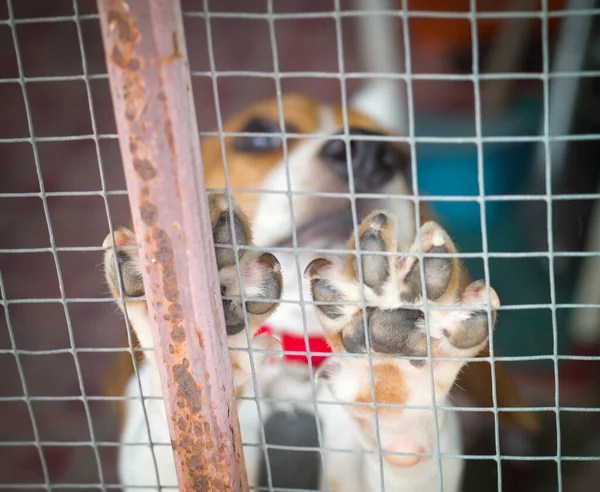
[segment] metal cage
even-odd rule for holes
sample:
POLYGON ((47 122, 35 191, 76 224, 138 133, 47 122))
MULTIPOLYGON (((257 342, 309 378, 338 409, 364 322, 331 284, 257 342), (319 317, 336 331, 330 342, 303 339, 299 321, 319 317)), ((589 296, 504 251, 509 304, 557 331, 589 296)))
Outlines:
MULTIPOLYGON (((570 453, 571 425, 564 429, 563 416, 583 414, 591 426, 599 403, 581 387, 561 380, 563 363, 591 363, 599 361, 599 354, 560 353, 560 312, 572 310, 572 339, 592 345, 598 341, 595 312, 600 305, 594 286, 597 259, 595 210, 586 228, 587 241, 579 252, 556 247, 554 209, 567 202, 588 200, 595 209, 597 191, 564 191, 556 182, 569 171, 569 144, 598 141, 600 131, 572 132, 572 122, 584 82, 598 78, 599 71, 585 65, 598 10, 594 2, 574 0, 556 8, 552 2, 513 2, 513 10, 495 11, 470 0, 462 11, 417 10, 407 1, 251 2, 240 2, 143 0, 74 0, 38 4, 8 0, 0 8, 0 36, 4 36, 0 66, 0 88, 7 104, 0 120, 0 143, 6 151, 0 183, 4 227, 0 238, 0 287, 2 312, 0 406, 5 416, 0 439, 0 490, 98 490, 119 489, 113 457, 120 443, 111 405, 122 398, 106 396, 101 387, 114 353, 129 352, 134 369, 136 352, 129 329, 120 325, 96 267, 102 250, 99 239, 127 221, 129 200, 142 253, 156 260, 148 264, 147 285, 160 286, 145 294, 155 325, 155 350, 161 361, 164 400, 170 420, 181 490, 248 490, 236 411, 215 260, 197 135, 225 138, 224 116, 269 93, 277 98, 281 128, 285 128, 282 94, 291 88, 322 84, 326 99, 340 99, 344 116, 343 140, 349 150, 348 96, 361 81, 373 79, 398 81, 394 125, 403 136, 387 138, 410 146, 413 189, 419 190, 418 146, 426 144, 467 144, 475 147, 477 194, 414 194, 417 226, 421 203, 468 203, 478 208, 481 249, 458 254, 465 261, 481 261, 483 277, 490 286, 490 261, 522 259, 547 262, 547 299, 502 305, 499 314, 541 310, 549 313, 544 327, 549 353, 495 356, 494 337, 490 337, 490 357, 476 360, 547 364, 543 386, 550 400, 521 410, 550 413, 555 453, 502 452, 498 416, 501 411, 493 394, 494 408, 454 407, 455 413, 493 413, 493 453, 464 455, 473 468, 488 460, 493 472, 485 490, 516 490, 504 467, 520 463, 535 490, 588 490, 598 472, 598 435, 591 429, 579 454, 570 453), (470 69, 465 73, 415 73, 410 23, 414 19, 462 20, 470 26, 470 69), (473 135, 429 136, 418 131, 413 84, 438 81, 472 85, 473 135), (531 20, 540 24, 540 71, 523 72, 501 63, 494 73, 480 66, 479 23, 488 20, 531 20), (509 80, 536 82, 542 107, 538 131, 527 134, 486 135, 482 99, 488 98, 488 85, 509 80), (487 209, 492 204, 535 203, 542 203, 543 250, 496 251, 489 247, 487 209), (506 144, 534 144, 532 173, 544 190, 489 194, 484 175, 484 146, 506 144), (566 300, 557 292, 555 264, 560 259, 581 261, 583 274, 575 282, 576 295, 566 300), (304 29, 290 25, 311 23, 317 40, 304 38, 307 60, 286 59, 304 29), (174 303, 184 314, 180 326, 165 315, 174 303), (537 464, 545 462, 555 469, 536 482, 537 464), (201 467, 195 459, 203 446, 211 451, 201 467), (129 347, 116 345, 122 330, 128 330, 129 347), (553 21, 559 26, 552 44, 548 32, 553 21), (189 442, 191 427, 206 431, 189 442), (203 377, 210 381, 203 391, 194 391, 203 377), (175 345, 172 330, 184 329, 175 345), (164 279, 170 274, 178 279, 173 286, 164 279), (565 384, 576 397, 564 396, 565 384), (200 332, 203 345, 194 344, 200 332), (178 378, 174 367, 186 374, 178 378)), ((351 201, 357 230, 356 194, 349 163, 349 192, 334 195, 351 201)), ((523 32, 501 40, 515 57, 523 32)), ((259 249, 298 254, 301 250, 293 232, 293 247, 259 249)), ((301 292, 301 309, 313 309, 310 295, 301 292)), ((288 139, 299 136, 284 130, 281 135, 286 160, 288 139)), ((288 169, 288 189, 292 226, 296 231, 288 169)), ((365 327, 367 323, 363 290, 361 294, 365 327)), ((313 408, 329 403, 316 401, 313 386, 313 408)), ((262 450, 285 448, 263 443, 262 450)), ((318 452, 324 450, 320 427, 318 452)), ((305 265, 295 262, 299 277, 305 265)), ((261 194, 268 190, 234 190, 261 194)), ((235 251, 257 248, 234 245, 235 251)), ((441 463, 438 482, 443 490, 441 463)))

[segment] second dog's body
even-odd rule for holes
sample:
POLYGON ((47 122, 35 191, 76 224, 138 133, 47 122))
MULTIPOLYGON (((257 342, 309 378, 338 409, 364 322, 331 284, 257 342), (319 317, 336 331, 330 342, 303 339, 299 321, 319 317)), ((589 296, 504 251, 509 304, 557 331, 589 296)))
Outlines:
MULTIPOLYGON (((269 363, 264 353, 253 356, 258 374, 252 374, 248 358, 232 352, 235 383, 242 400, 239 412, 247 469, 251 485, 352 492, 376 492, 384 482, 386 492, 436 491, 442 482, 446 492, 458 491, 464 463, 455 457, 438 457, 461 454, 460 433, 456 412, 438 410, 436 415, 427 406, 450 406, 448 394, 463 364, 449 361, 426 363, 429 348, 433 356, 472 357, 486 348, 489 316, 478 311, 432 311, 429 316, 430 346, 425 343, 425 319, 419 314, 425 287, 428 304, 479 306, 499 305, 493 289, 469 281, 457 259, 425 259, 422 276, 414 257, 364 255, 356 261, 351 253, 344 263, 327 250, 355 249, 355 224, 361 251, 408 252, 445 253, 457 251, 443 229, 431 222, 423 226, 420 238, 415 238, 417 217, 411 197, 410 158, 399 145, 381 139, 386 133, 374 120, 351 110, 347 116, 348 131, 352 140, 348 147, 342 139, 304 138, 303 134, 334 135, 344 131, 344 116, 339 107, 320 105, 302 96, 286 96, 280 109, 275 101, 262 102, 233 118, 224 130, 244 135, 226 138, 228 181, 240 206, 249 216, 249 220, 236 208, 236 227, 247 240, 241 244, 255 244, 261 248, 280 247, 276 259, 249 250, 240 260, 245 296, 283 299, 276 311, 273 303, 246 304, 252 334, 265 322, 274 336, 285 339, 325 339, 333 354, 318 368, 319 378, 313 379, 318 359, 313 359, 315 368, 293 356, 269 363), (285 117, 285 133, 295 135, 284 144, 279 134, 279 109, 285 117), (345 302, 348 306, 302 306, 313 299, 318 302, 345 302), (366 353, 406 357, 366 361, 366 353), (363 315, 368 316, 369 341, 365 340, 363 315), (309 451, 292 453, 290 445, 301 445, 309 451), (363 299, 368 307, 364 314, 357 306, 363 299), (245 192, 241 189, 265 190, 269 193, 245 192), (264 440, 275 447, 265 453, 264 440), (252 399, 260 396, 260 408, 252 399), (245 384, 254 376, 256 384, 245 384)), ((162 486, 177 486, 165 412, 160 400, 127 400, 119 468, 124 487, 135 486, 137 490, 156 490, 158 482, 153 470, 155 460, 162 486), (154 445, 154 456, 148 444, 148 426, 154 445)), ((225 188, 223 160, 217 138, 201 142, 207 185, 212 188, 225 188)), ((143 301, 128 302, 127 313, 142 347, 152 347, 151 331, 143 301)), ((246 347, 246 335, 240 306, 230 302, 225 307, 230 347, 246 347)), ((143 396, 161 396, 156 361, 151 355, 139 370, 143 396)), ((228 296, 240 294, 230 257, 219 264, 222 287, 228 296)), ((225 206, 213 198, 211 211, 216 243, 228 242, 223 221, 225 206)), ((519 398, 498 375, 498 405, 511 407, 519 398)), ((139 283, 132 293, 139 295, 141 272, 137 256, 119 260, 123 276, 134 271, 139 283)), ((253 339, 254 348, 276 348, 274 338, 264 334, 253 339)), ((134 376, 122 391, 129 397, 140 397, 140 385, 134 376)), ((110 266, 112 245, 107 243, 106 271, 115 296, 116 283, 110 266)), ((134 237, 120 234, 116 246, 134 243, 134 237)), ((480 402, 491 403, 491 394, 474 395, 480 402)), ((422 205, 419 221, 427 221, 427 208, 422 205)), ((518 413, 509 416, 519 421, 518 413)))

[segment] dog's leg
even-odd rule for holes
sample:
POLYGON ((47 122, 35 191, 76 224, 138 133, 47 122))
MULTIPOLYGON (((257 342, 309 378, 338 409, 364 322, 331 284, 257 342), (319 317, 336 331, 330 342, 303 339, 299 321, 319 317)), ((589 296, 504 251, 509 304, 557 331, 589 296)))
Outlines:
MULTIPOLYGON (((435 418, 432 408, 433 394, 437 406, 449 405, 447 396, 465 362, 433 360, 431 367, 426 358, 428 354, 427 331, 430 335, 431 356, 448 358, 474 357, 487 345, 489 334, 487 305, 493 310, 500 305, 495 290, 489 289, 481 282, 475 282, 465 287, 462 281, 463 268, 457 257, 449 257, 447 253, 456 253, 456 248, 447 234, 438 224, 431 222, 422 225, 420 240, 423 253, 443 255, 423 258, 422 269, 416 256, 378 255, 374 252, 395 253, 395 218, 390 214, 378 212, 366 217, 359 229, 360 260, 350 254, 345 263, 318 259, 308 265, 305 274, 311 281, 312 296, 315 301, 346 304, 317 304, 315 308, 333 352, 356 356, 332 357, 322 366, 321 376, 335 401, 355 404, 346 408, 355 424, 358 439, 365 451, 377 451, 380 444, 383 454, 384 480, 388 491, 439 490, 436 457, 418 456, 437 452, 435 418), (367 327, 365 331, 363 311, 360 306, 359 261, 362 271, 367 327), (425 324, 424 291, 428 301, 428 331, 425 324), (371 366, 366 356, 368 351, 374 355, 371 366), (396 355, 404 358, 377 357, 396 355), (407 405, 421 408, 401 408, 407 405)), ((460 454, 458 425, 454 415, 437 410, 440 452, 448 454, 460 454)), ((444 490, 451 492, 458 491, 463 462, 455 458, 442 459, 444 490)), ((363 462, 365 490, 379 490, 380 479, 378 454, 365 454, 363 462)), ((415 240, 410 252, 419 252, 419 241, 415 240)), ((353 238, 347 249, 356 249, 353 238)), ((491 317, 493 323, 496 316, 492 310, 491 317)))
MULTIPOLYGON (((104 272, 113 297, 121 299, 121 285, 126 308, 126 313, 142 348, 153 348, 153 341, 151 325, 144 297, 144 287, 142 277, 142 265, 139 257, 134 233, 124 228, 114 231, 114 246, 112 235, 108 235, 103 244, 104 252, 104 272)), ((272 314, 275 309, 282 290, 282 279, 279 262, 272 254, 239 249, 238 256, 244 293, 246 297, 265 300, 247 301, 245 306, 251 338, 262 322, 272 314)), ((217 244, 232 244, 232 227, 227 197, 222 194, 209 195, 210 213, 214 239, 217 244)), ((235 252, 232 247, 218 246, 216 252, 222 295, 234 297, 240 295, 242 291, 235 264, 235 252)), ((247 348, 247 335, 245 329, 244 311, 239 299, 223 300, 227 334, 231 346, 247 348)), ((249 352, 236 351, 231 353, 236 394, 251 377, 249 352)), ((252 245, 252 232, 248 219, 233 200, 233 226, 235 230, 237 245, 252 245)), ((255 338, 252 347, 262 349, 279 349, 278 341, 271 337, 264 335, 255 338)), ((268 358, 267 353, 254 353, 253 358, 257 371, 268 358)), ((146 351, 145 357, 156 370, 152 373, 157 375, 157 362, 153 351, 146 351)), ((155 381, 157 393, 160 394, 159 382, 155 381)))

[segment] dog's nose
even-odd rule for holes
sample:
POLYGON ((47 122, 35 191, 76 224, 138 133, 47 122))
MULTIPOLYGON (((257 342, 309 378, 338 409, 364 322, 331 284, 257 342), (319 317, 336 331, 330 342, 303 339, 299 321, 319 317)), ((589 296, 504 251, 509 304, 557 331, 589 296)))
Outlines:
POLYGON ((350 160, 356 191, 368 191, 378 188, 393 177, 395 173, 403 171, 408 175, 409 167, 408 155, 391 142, 387 141, 378 141, 375 137, 383 137, 383 134, 368 130, 357 128, 349 128, 349 143, 348 148, 343 138, 331 140, 324 144, 320 152, 320 156, 330 169, 341 178, 348 180, 348 162, 347 151, 349 147, 351 156, 350 160))

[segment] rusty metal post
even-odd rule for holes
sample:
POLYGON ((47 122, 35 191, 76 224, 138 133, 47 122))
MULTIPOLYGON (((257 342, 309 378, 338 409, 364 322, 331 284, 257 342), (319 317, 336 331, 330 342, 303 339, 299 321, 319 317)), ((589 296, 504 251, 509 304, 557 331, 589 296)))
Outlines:
POLYGON ((142 257, 146 262, 144 282, 150 318, 154 320, 154 341, 181 491, 244 491, 248 489, 236 408, 233 393, 233 385, 200 152, 180 3, 176 0, 98 0, 102 32, 121 150, 134 223, 142 257))

